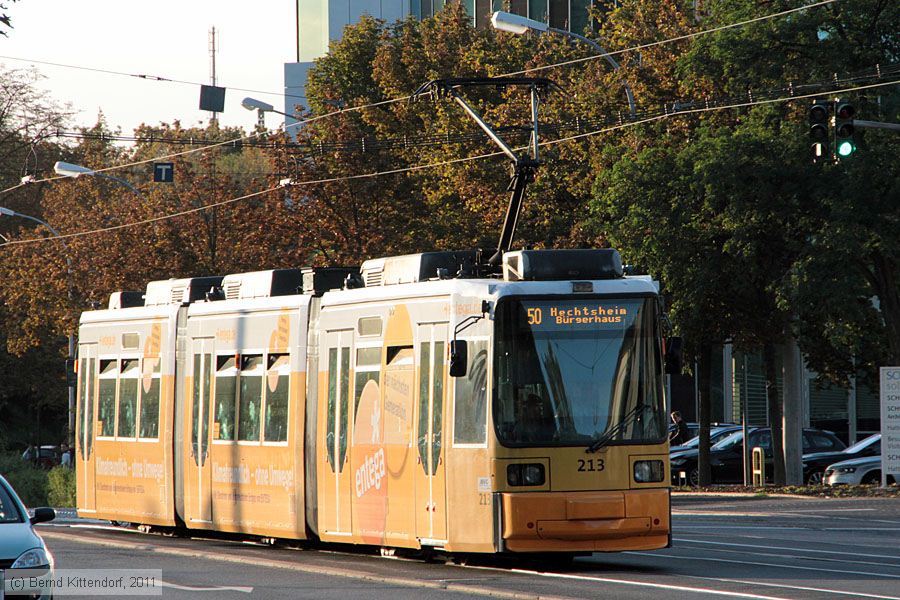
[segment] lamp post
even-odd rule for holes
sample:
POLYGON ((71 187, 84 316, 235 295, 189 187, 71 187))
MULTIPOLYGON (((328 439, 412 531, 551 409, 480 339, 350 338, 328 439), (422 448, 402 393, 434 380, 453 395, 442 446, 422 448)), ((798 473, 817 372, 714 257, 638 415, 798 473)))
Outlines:
POLYGON ((126 180, 100 172, 94 170, 84 166, 61 161, 57 161, 54 165, 54 172, 65 177, 77 178, 83 175, 102 178, 114 181, 128 188, 138 196, 143 199, 145 198, 143 193, 126 180))
MULTIPOLYGON (((65 251, 65 256, 67 272, 67 297, 70 311, 74 304, 74 293, 72 277, 72 264, 67 245, 58 231, 46 222, 36 217, 24 214, 5 207, 0 207, 0 216, 17 217, 33 221, 47 228, 62 244, 65 251)), ((66 373, 68 394, 67 442, 71 447, 74 443, 75 413, 75 382, 70 379, 69 368, 75 357, 75 331, 70 331, 68 335, 67 371, 66 373)))
POLYGON ((291 119, 295 118, 295 115, 290 115, 284 112, 275 109, 273 105, 251 97, 247 97, 242 100, 241 105, 248 110, 256 110, 258 115, 258 126, 265 129, 265 123, 264 116, 266 112, 273 112, 291 119))
MULTIPOLYGON (((595 41, 582 35, 567 30, 551 27, 545 23, 508 12, 499 11, 492 13, 491 22, 495 29, 521 35, 530 30, 538 32, 550 32, 570 37, 580 41, 590 46, 610 64, 616 70, 620 68, 619 63, 604 49, 595 41)), ((632 91, 627 82, 623 80, 622 82, 625 90, 630 112, 633 117, 636 113, 635 104, 632 91)))

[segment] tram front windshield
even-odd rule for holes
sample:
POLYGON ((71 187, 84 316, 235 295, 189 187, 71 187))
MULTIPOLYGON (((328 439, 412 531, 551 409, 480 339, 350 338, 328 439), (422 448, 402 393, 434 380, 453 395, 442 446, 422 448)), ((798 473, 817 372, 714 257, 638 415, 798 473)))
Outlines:
POLYGON ((508 446, 590 446, 598 442, 605 444, 661 442, 665 437, 666 424, 662 386, 663 374, 658 336, 658 318, 655 298, 540 299, 512 298, 500 301, 495 312, 496 338, 494 373, 495 379, 493 414, 495 429, 501 444, 508 446))

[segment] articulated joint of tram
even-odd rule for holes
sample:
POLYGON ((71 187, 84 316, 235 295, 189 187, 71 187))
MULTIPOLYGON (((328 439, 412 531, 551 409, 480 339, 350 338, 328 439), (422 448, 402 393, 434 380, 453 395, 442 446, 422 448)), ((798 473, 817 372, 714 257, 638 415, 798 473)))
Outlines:
POLYGON ((643 489, 623 491, 496 493, 497 525, 501 538, 500 549, 513 552, 592 552, 659 549, 668 546, 670 529, 669 489, 643 489))

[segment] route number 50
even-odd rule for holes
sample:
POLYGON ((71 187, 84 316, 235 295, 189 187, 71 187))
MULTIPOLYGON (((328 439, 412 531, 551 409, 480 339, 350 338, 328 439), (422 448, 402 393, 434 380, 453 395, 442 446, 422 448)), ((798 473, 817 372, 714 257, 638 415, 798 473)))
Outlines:
POLYGON ((534 307, 536 308, 527 308, 527 316, 529 325, 537 325, 541 324, 542 320, 542 312, 540 308, 534 307))

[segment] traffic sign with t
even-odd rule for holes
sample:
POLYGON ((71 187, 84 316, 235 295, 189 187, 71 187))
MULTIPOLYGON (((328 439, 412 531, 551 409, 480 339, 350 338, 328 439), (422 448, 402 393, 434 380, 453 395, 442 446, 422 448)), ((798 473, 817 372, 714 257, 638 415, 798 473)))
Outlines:
POLYGON ((154 164, 154 182, 172 183, 174 179, 174 163, 170 162, 159 162, 154 164))

